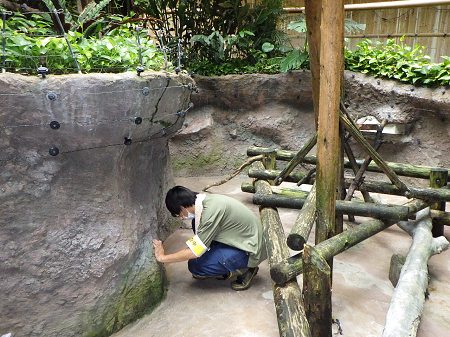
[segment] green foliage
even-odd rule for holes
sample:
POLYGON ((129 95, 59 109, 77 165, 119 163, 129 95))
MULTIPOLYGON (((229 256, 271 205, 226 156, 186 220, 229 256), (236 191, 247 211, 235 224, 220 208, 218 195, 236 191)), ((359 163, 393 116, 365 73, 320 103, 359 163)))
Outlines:
MULTIPOLYGON (((281 71, 285 72, 296 69, 303 68, 309 68, 308 40, 305 35, 305 42, 304 47, 298 50, 294 50, 289 53, 282 59, 281 64, 281 71)), ((305 33, 307 30, 306 20, 304 15, 299 15, 297 19, 290 22, 287 26, 287 30, 294 30, 299 33, 305 33)), ((353 20, 349 19, 345 19, 344 26, 346 33, 357 33, 365 29, 366 24, 361 24, 353 20)))
MULTIPOLYGON (((19 14, 19 23, 15 19, 6 21, 5 53, 6 68, 10 71, 35 72, 38 67, 45 65, 51 73, 69 73, 74 72, 75 64, 64 38, 49 36, 44 37, 28 36, 23 31, 30 32, 27 24, 19 14)), ((131 30, 122 28, 117 28, 106 35, 101 39, 86 38, 79 32, 68 32, 67 37, 76 56, 78 64, 83 72, 121 72, 135 69, 140 63, 139 50, 135 36, 131 30)), ((142 66, 148 69, 159 70, 163 64, 163 56, 153 45, 152 41, 141 32, 142 66)), ((43 25, 47 28, 41 19, 35 22, 36 26, 43 25)))
MULTIPOLYGON (((97 3, 94 1, 90 2, 83 10, 75 19, 72 15, 66 4, 66 0, 56 0, 64 15, 64 21, 70 23, 69 30, 74 32, 77 31, 82 31, 86 38, 106 29, 103 27, 109 25, 108 21, 99 20, 101 12, 112 0, 102 0, 97 3)), ((48 9, 52 12, 56 10, 56 8, 52 0, 43 0, 48 9)), ((61 29, 58 26, 57 30, 61 29)))
POLYGON ((449 57, 442 57, 446 60, 442 63, 429 63, 429 56, 425 55, 423 51, 424 48, 417 45, 413 48, 407 46, 395 44, 395 39, 390 39, 383 46, 380 42, 374 45, 370 40, 366 40, 358 44, 358 48, 353 52, 346 49, 346 69, 369 74, 378 77, 392 78, 403 82, 430 87, 450 84, 450 62, 449 57))
MULTIPOLYGON (((182 56, 182 62, 187 69, 203 61, 212 66, 210 74, 216 68, 221 66, 217 63, 232 58, 239 58, 243 64, 254 65, 257 61, 256 57, 262 50, 262 46, 266 43, 270 43, 276 46, 286 40, 286 35, 277 30, 277 23, 282 13, 282 0, 263 0, 254 5, 250 5, 248 1, 234 0, 213 1, 199 0, 135 0, 135 4, 140 6, 141 10, 153 18, 149 23, 161 41, 161 45, 169 48, 169 57, 173 60, 177 58, 177 45, 180 41, 185 50, 182 56)), ((276 48, 269 52, 275 56, 276 48)), ((236 60, 229 60, 234 64, 236 60)))

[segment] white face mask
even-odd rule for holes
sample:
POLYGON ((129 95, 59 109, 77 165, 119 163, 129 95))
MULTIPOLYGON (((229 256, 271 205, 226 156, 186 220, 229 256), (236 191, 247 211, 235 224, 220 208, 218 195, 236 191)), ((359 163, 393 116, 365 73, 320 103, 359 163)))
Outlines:
POLYGON ((191 220, 195 218, 195 214, 193 214, 188 211, 186 212, 188 213, 187 217, 186 217, 182 215, 182 219, 185 220, 191 220))

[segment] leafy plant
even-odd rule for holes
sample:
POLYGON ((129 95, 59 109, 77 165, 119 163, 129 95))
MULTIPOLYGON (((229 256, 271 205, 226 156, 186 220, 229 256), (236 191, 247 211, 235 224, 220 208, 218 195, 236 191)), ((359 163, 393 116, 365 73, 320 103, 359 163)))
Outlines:
MULTIPOLYGON (((102 0, 97 3, 93 1, 88 4, 79 15, 74 17, 68 8, 65 0, 56 0, 62 12, 59 19, 61 20, 65 31, 78 31, 83 33, 85 37, 92 36, 100 31, 104 31, 109 24, 109 20, 105 21, 101 20, 102 17, 101 12, 112 0, 102 0)), ((57 9, 52 0, 43 0, 49 11, 53 12, 57 9)), ((60 26, 56 27, 57 31, 60 31, 60 26)))
MULTIPOLYGON (((163 64, 163 56, 153 45, 151 40, 141 32, 141 46, 142 52, 139 56, 139 49, 137 45, 136 36, 128 29, 119 28, 100 39, 86 38, 79 32, 68 32, 67 37, 77 58, 78 63, 83 72, 121 72, 134 69, 141 64, 140 55, 142 59, 142 66, 148 69, 160 70, 163 64)), ((31 37, 13 30, 7 25, 8 33, 5 37, 5 53, 6 69, 16 71, 25 71, 34 73, 38 67, 45 65, 51 73, 70 73, 76 71, 74 62, 65 39, 59 37, 49 36, 42 38, 31 37)))
MULTIPOLYGON (((198 62, 211 62, 204 57, 211 52, 205 53, 203 49, 207 43, 207 36, 216 41, 209 41, 214 44, 221 43, 219 36, 228 44, 237 36, 239 41, 234 44, 233 51, 238 50, 232 57, 237 57, 251 64, 256 62, 255 51, 261 51, 263 44, 267 42, 278 44, 283 38, 284 34, 277 30, 277 23, 282 13, 282 0, 262 0, 251 6, 248 0, 231 0, 215 1, 199 0, 135 0, 135 4, 139 6, 139 10, 150 16, 154 20, 148 21, 151 27, 159 37, 161 46, 167 47, 169 56, 172 60, 178 57, 178 42, 185 48, 182 61, 187 68, 198 62), (244 37, 238 35, 242 32, 252 32, 244 37)), ((215 60, 222 59, 216 57, 215 60)))
MULTIPOLYGON (((282 59, 281 64, 281 71, 286 72, 290 70, 302 68, 309 68, 308 42, 305 34, 305 42, 303 48, 296 50, 292 51, 282 59)), ((291 21, 287 26, 287 30, 293 30, 299 33, 306 33, 307 29, 306 20, 304 16, 300 16, 295 20, 291 21)), ((361 31, 365 29, 366 25, 365 24, 361 24, 353 20, 346 18, 344 24, 345 31, 348 33, 356 33, 361 31)))
POLYGON ((378 77, 392 78, 404 82, 419 85, 429 86, 446 85, 450 85, 450 62, 449 57, 442 56, 446 60, 442 63, 429 63, 430 57, 424 54, 424 47, 416 45, 414 48, 407 46, 395 44, 395 39, 390 39, 385 44, 379 43, 373 44, 371 40, 366 40, 358 44, 355 51, 346 50, 346 68, 351 70, 369 74, 378 77))

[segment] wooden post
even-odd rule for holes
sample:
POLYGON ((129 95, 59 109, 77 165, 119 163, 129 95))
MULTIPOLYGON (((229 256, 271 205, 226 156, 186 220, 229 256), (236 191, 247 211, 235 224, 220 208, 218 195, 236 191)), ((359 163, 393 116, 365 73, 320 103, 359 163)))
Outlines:
POLYGON ((309 245, 305 245, 302 257, 304 269, 303 280, 303 290, 305 310, 307 314, 308 321, 311 329, 311 333, 313 337, 332 336, 332 319, 331 296, 331 269, 323 257, 319 255, 315 249, 309 245))
MULTIPOLYGON (((316 244, 324 241, 336 234, 336 198, 339 181, 341 154, 341 148, 339 126, 339 115, 343 74, 344 32, 344 0, 324 0, 320 1, 306 1, 306 11, 314 9, 315 14, 319 13, 320 30, 319 75, 319 102, 317 118, 317 136, 316 204, 317 214, 315 238, 316 244)), ((313 327, 331 325, 331 310, 317 315, 313 312, 308 312, 308 317, 314 316, 317 323, 313 327)), ((330 287, 323 286, 320 290, 323 301, 328 299, 329 303, 321 303, 325 308, 331 308, 331 298, 330 287)), ((320 335, 320 331, 311 331, 311 335, 324 337, 331 336, 331 327, 328 335, 320 335)), ((330 255, 328 265, 332 267, 332 260, 330 255)), ((331 285, 332 270, 328 276, 331 285)), ((323 274, 317 277, 323 278, 323 274)), ((311 297, 310 302, 315 300, 311 297)), ((307 277, 315 277, 311 275, 307 277)))
MULTIPOLYGON (((446 185, 448 180, 448 170, 439 168, 437 168, 430 171, 430 187, 434 188, 438 188, 442 187, 446 185)), ((438 237, 444 235, 444 224, 440 223, 438 219, 433 219, 432 233, 433 237, 438 237)), ((436 210, 445 211, 445 206, 446 208, 445 202, 441 201, 431 206, 430 208, 436 210)))
MULTIPOLYGON (((304 310, 301 293, 300 289, 296 280, 291 280, 281 285, 273 283, 273 292, 280 336, 287 337, 311 337, 309 326, 304 310)), ((279 215, 276 209, 269 207, 260 207, 260 213, 261 221, 268 254, 269 266, 276 265, 285 259, 289 258, 290 254, 279 215)), ((255 189, 258 194, 271 194, 271 185, 266 181, 258 179, 255 183, 255 189)), ((255 162, 253 166, 259 169, 264 169, 263 165, 259 162, 255 162)))
POLYGON ((308 51, 309 55, 312 85, 313 107, 314 105, 316 129, 317 127, 317 118, 319 114, 320 81, 320 57, 321 35, 321 30, 320 28, 321 24, 322 0, 305 0, 306 9, 305 14, 307 29, 308 51))
POLYGON ((268 170, 275 170, 276 168, 276 150, 272 149, 267 149, 263 151, 263 158, 262 162, 265 169, 268 170))

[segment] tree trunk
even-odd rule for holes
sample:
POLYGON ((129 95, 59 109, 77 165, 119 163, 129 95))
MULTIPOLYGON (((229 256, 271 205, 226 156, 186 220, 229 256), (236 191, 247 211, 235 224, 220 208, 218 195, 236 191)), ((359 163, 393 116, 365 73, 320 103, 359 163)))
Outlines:
POLYGON ((418 327, 423 310, 428 284, 428 261, 431 256, 449 248, 449 242, 443 237, 433 238, 431 232, 432 226, 429 207, 417 213, 417 221, 400 222, 399 226, 406 231, 413 237, 413 241, 401 271, 401 273, 390 304, 383 333, 383 337, 412 337, 416 336, 418 327))

